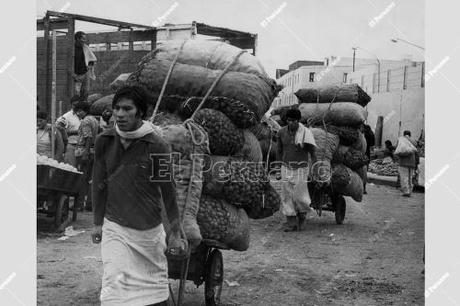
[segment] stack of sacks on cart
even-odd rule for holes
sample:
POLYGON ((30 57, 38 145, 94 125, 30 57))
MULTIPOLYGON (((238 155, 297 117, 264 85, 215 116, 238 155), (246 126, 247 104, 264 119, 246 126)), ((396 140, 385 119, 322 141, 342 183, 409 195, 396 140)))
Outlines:
POLYGON ((155 107, 161 97, 157 112, 153 114, 152 121, 165 141, 170 144, 173 153, 172 162, 177 192, 176 197, 183 220, 185 233, 189 241, 195 246, 205 239, 212 239, 225 244, 231 249, 243 251, 249 248, 249 218, 258 219, 271 216, 280 208, 280 198, 269 182, 267 172, 263 164, 260 144, 250 129, 257 125, 270 106, 279 89, 274 80, 270 79, 260 63, 255 57, 235 47, 221 42, 198 40, 166 42, 145 56, 127 79, 125 85, 143 85, 153 97, 151 105, 155 107), (208 91, 218 78, 220 79, 209 94, 208 91))
POLYGON ((317 145, 316 153, 318 162, 311 167, 311 180, 317 183, 331 184, 334 191, 342 195, 351 197, 356 201, 361 202, 363 194, 363 182, 368 161, 366 154, 366 141, 361 128, 367 117, 367 113, 364 108, 372 99, 356 84, 337 85, 329 85, 298 90, 295 94, 299 100, 299 104, 282 107, 271 112, 281 125, 286 124, 283 116, 289 108, 299 109, 302 115, 301 122, 311 129, 317 145))

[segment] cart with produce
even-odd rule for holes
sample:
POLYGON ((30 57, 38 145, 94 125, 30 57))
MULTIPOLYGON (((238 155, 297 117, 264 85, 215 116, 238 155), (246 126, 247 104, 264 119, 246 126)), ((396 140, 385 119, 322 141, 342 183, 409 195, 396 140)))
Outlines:
POLYGON ((70 165, 64 164, 59 164, 58 162, 43 156, 39 156, 37 166, 37 213, 46 215, 54 218, 54 224, 57 231, 63 231, 68 224, 72 221, 76 221, 77 217, 77 210, 75 206, 70 207, 70 197, 74 197, 74 203, 78 203, 79 193, 83 179, 83 175, 70 165), (70 220, 70 211, 72 208, 72 217, 70 220))

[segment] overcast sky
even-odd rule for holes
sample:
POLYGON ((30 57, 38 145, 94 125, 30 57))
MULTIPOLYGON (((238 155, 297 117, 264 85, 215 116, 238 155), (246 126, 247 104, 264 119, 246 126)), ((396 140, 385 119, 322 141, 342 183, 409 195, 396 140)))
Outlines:
MULTIPOLYGON (((273 76, 276 68, 286 68, 291 63, 297 60, 321 60, 329 56, 352 56, 352 46, 362 47, 357 52, 358 57, 371 57, 376 56, 382 59, 399 59, 410 54, 413 60, 423 61, 423 51, 404 43, 392 43, 390 39, 396 37, 402 38, 424 47, 424 33, 425 21, 423 0, 355 0, 351 1, 335 0, 225 0, 130 0, 37 0, 37 17, 43 16, 48 9, 106 18, 149 25, 174 7, 163 23, 188 23, 194 21, 258 34, 257 56, 262 62, 269 74, 273 76), (265 20, 265 27, 260 24, 265 20)), ((76 30, 93 31, 101 29, 97 24, 77 23, 76 30)))

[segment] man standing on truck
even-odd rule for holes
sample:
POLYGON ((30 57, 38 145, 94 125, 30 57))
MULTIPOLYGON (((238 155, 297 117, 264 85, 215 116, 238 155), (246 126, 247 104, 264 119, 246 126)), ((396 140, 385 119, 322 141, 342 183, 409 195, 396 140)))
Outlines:
POLYGON ((300 123, 301 115, 299 109, 289 109, 285 116, 288 125, 280 129, 277 135, 277 160, 282 162, 281 169, 281 174, 283 187, 282 204, 282 212, 286 217, 287 221, 284 230, 285 232, 300 230, 306 218, 306 214, 311 210, 309 206, 311 201, 308 192, 307 184, 309 173, 309 155, 310 153, 312 163, 316 162, 315 148, 316 144, 313 135, 309 129, 300 123), (299 199, 298 193, 303 193, 303 199, 299 199))
POLYGON ((89 94, 90 86, 90 79, 95 80, 94 65, 97 59, 93 52, 92 52, 87 44, 86 35, 84 32, 79 31, 75 33, 74 69, 73 76, 74 79, 76 94, 80 96, 81 99, 85 100, 89 94))
POLYGON ((102 305, 166 305, 169 294, 166 252, 172 255, 183 256, 187 251, 187 241, 180 236, 183 231, 176 199, 176 192, 172 172, 170 148, 156 132, 150 123, 142 120, 146 116, 149 96, 143 88, 136 86, 124 86, 118 90, 113 99, 113 108, 115 119, 115 127, 102 132, 96 139, 93 178, 93 203, 94 227, 92 238, 94 243, 102 242, 101 249, 103 265, 102 289, 100 297, 102 305), (164 205, 171 228, 168 247, 165 242, 166 235, 162 223, 161 210, 164 205))

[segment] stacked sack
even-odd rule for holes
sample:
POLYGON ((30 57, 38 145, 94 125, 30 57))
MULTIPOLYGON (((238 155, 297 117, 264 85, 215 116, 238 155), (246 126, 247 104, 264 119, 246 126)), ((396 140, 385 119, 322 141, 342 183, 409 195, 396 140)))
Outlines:
MULTIPOLYGON (((219 42, 190 40, 185 42, 181 41, 170 41, 163 44, 143 58, 136 70, 127 78, 126 85, 143 85, 153 96, 152 107, 156 104, 162 88, 175 58, 176 58, 158 108, 161 112, 153 118, 154 124, 161 125, 163 137, 173 147, 173 152, 186 153, 184 159, 177 160, 173 163, 178 166, 193 169, 182 172, 174 169, 177 187, 182 181, 193 182, 192 194, 198 195, 198 202, 194 196, 192 204, 188 203, 179 209, 196 222, 202 239, 212 239, 224 243, 232 249, 242 251, 249 247, 249 218, 258 219, 270 216, 279 209, 280 201, 268 184, 267 175, 262 164, 262 156, 260 144, 250 129, 256 125, 268 109, 278 90, 275 81, 270 79, 256 58, 248 53, 241 53, 241 49, 219 42), (192 143, 193 153, 201 146, 195 144, 196 140, 201 138, 200 129, 206 134, 207 153, 196 158, 189 154, 188 144, 192 143), (213 83, 219 77, 221 77, 205 102, 201 103, 213 83), (197 136, 189 129, 190 125, 199 127, 197 136), (223 71, 229 63, 233 63, 224 74, 223 71), (193 181, 200 178, 199 182, 193 181)), ((197 236, 194 227, 187 228, 184 218, 184 229, 188 239, 197 236)))
POLYGON ((367 114, 364 108, 370 101, 370 97, 356 84, 346 84, 317 87, 299 90, 295 93, 299 101, 299 109, 302 115, 302 122, 312 127, 312 131, 317 145, 317 154, 320 165, 312 169, 313 174, 322 179, 327 178, 327 168, 330 167, 329 178, 333 188, 338 194, 352 197, 356 201, 361 202, 363 194, 363 182, 365 178, 368 159, 366 155, 366 140, 360 128, 367 118, 367 114))

